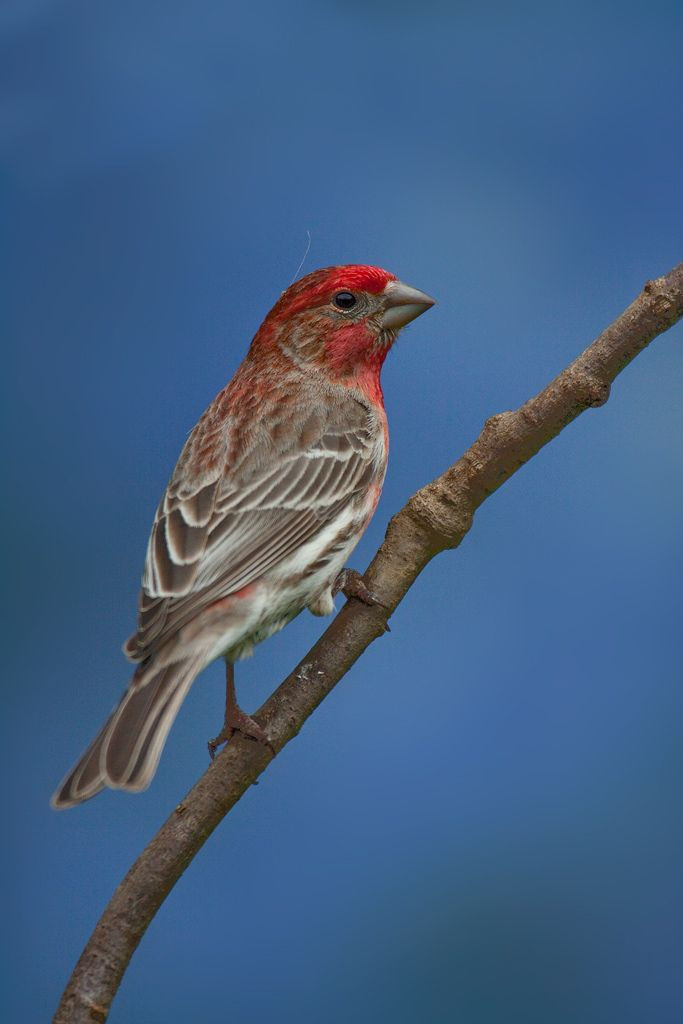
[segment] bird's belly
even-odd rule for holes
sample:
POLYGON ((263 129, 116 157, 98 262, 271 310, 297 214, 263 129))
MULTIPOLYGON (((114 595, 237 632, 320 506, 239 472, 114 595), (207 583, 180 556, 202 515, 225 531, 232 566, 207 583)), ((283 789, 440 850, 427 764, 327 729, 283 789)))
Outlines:
POLYGON ((367 519, 366 510, 349 509, 323 528, 316 536, 247 589, 248 593, 235 602, 228 597, 225 601, 225 615, 215 622, 207 663, 221 656, 234 661, 250 656, 254 647, 285 626, 305 608, 322 598, 322 606, 327 613, 333 610, 331 587, 361 535, 367 519))

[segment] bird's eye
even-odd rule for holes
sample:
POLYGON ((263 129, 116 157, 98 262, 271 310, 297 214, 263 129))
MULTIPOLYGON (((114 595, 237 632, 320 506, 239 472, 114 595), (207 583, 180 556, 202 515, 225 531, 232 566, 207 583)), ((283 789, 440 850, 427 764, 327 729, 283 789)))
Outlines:
POLYGON ((354 294, 348 291, 341 291, 335 295, 333 300, 335 305, 339 308, 347 311, 355 306, 357 300, 354 294))

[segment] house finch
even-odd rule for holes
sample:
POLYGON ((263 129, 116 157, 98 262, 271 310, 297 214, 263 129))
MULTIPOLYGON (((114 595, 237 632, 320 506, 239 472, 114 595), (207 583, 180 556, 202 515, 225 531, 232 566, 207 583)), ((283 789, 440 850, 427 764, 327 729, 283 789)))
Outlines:
POLYGON ((330 614, 337 590, 372 601, 359 576, 342 569, 375 510, 386 470, 388 438, 380 375, 382 364, 400 329, 433 305, 433 299, 376 267, 352 265, 317 270, 288 287, 267 316, 235 376, 208 408, 188 438, 157 511, 148 546, 139 601, 138 629, 124 647, 129 660, 138 663, 128 689, 99 734, 53 795, 53 807, 68 807, 91 797, 106 786, 138 791, 149 786, 173 720, 199 671, 221 655, 227 662, 226 710, 223 730, 209 745, 211 753, 237 729, 267 743, 265 732, 235 702, 233 662, 249 655, 255 645, 282 628, 306 607, 317 615, 330 614))

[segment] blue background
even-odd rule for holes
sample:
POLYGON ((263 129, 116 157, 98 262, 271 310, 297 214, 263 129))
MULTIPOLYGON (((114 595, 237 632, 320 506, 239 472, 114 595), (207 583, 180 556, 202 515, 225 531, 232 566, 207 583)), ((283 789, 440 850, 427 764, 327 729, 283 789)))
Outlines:
MULTIPOLYGON (((109 793, 62 815, 48 810, 49 794, 112 707, 128 677, 120 646, 131 629, 150 518, 187 432, 238 364, 267 309, 294 276, 311 232, 306 271, 332 263, 375 262, 438 297, 439 305, 406 331, 384 369, 393 450, 384 496, 353 563, 363 568, 381 540, 387 519, 415 489, 453 462, 493 412, 514 407, 545 384, 630 302, 645 281, 683 258, 681 4, 407 4, 394 2, 218 3, 5 0, 0 13, 3 377, 6 425, 4 775, 4 969, 3 1021, 45 1022, 101 910, 127 867, 201 771, 222 714, 222 667, 207 669, 181 713, 152 788, 140 797, 109 793)), ((197 857, 153 923, 125 978, 109 1019, 156 1024, 203 1020, 466 1022, 470 1024, 679 1021, 683 989, 681 596, 683 489, 683 325, 678 326, 626 369, 606 407, 586 413, 486 504, 461 548, 433 562, 392 619, 392 633, 373 646, 197 857)), ((238 670, 238 692, 247 711, 258 705, 321 633, 322 622, 304 614, 238 670)))

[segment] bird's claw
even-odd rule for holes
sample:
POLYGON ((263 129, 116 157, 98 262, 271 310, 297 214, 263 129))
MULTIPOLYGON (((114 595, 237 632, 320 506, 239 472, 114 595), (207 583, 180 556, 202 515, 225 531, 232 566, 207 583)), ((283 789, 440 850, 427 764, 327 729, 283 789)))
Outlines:
POLYGON ((226 720, 219 734, 207 743, 210 758, 214 761, 218 747, 229 742, 233 736, 237 732, 267 746, 275 757, 276 751, 266 731, 250 716, 238 709, 238 713, 230 715, 226 720))
POLYGON ((338 575, 332 589, 333 595, 342 592, 347 599, 355 598, 370 607, 377 606, 389 610, 367 586, 361 574, 353 569, 345 568, 338 575))

